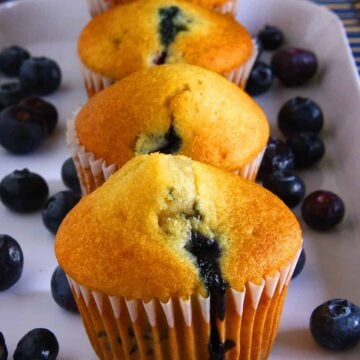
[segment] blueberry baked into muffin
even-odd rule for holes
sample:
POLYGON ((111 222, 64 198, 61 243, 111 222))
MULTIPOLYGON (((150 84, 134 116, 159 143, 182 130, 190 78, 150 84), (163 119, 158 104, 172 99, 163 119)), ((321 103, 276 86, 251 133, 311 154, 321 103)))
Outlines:
POLYGON ((136 72, 97 94, 88 101, 74 118, 68 121, 68 141, 84 193, 89 193, 104 182, 114 171, 136 155, 158 152, 169 154, 182 154, 196 160, 210 164, 252 180, 255 179, 269 135, 269 126, 265 115, 255 101, 242 90, 218 74, 196 66, 185 64, 173 64, 155 67, 136 72))
POLYGON ((90 96, 120 79, 138 70, 167 63, 188 63, 200 66, 224 75, 230 80, 243 87, 256 56, 256 47, 246 29, 231 17, 216 13, 191 3, 180 0, 140 0, 134 2, 117 6, 97 16, 90 21, 81 32, 78 42, 78 53, 83 66, 86 88, 90 96))
POLYGON ((71 211, 62 223, 56 237, 55 249, 57 258, 68 277, 92 346, 101 359, 260 359, 266 359, 274 341, 286 292, 302 243, 300 228, 294 215, 279 199, 257 184, 211 166, 194 161, 186 157, 161 154, 140 155, 132 159, 99 188, 83 198, 71 211))

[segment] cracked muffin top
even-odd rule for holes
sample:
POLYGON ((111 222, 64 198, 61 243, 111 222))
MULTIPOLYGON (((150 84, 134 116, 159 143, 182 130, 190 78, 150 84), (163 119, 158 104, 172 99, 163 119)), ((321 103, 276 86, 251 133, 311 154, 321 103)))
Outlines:
POLYGON ((135 71, 165 63, 188 63, 204 67, 219 73, 230 71, 245 63, 250 57, 253 46, 251 38, 246 29, 229 16, 218 14, 194 4, 179 0, 141 0, 117 6, 97 16, 90 21, 83 30, 78 41, 78 50, 81 61, 90 69, 104 76, 117 80, 135 71))
POLYGON ((250 162, 265 148, 269 134, 269 125, 263 112, 253 99, 242 90, 218 74, 199 67, 186 64, 175 64, 156 67, 134 73, 92 97, 82 109, 75 119, 75 128, 79 142, 97 158, 105 160, 108 165, 115 164, 121 166, 135 155, 157 152, 185 155, 197 160, 231 171, 235 171, 250 162))
POLYGON ((283 202, 261 186, 211 166, 194 161, 186 157, 160 154, 136 156, 113 175, 104 185, 85 197, 71 210, 62 223, 56 236, 55 251, 60 265, 69 276, 89 289, 112 295, 149 300, 154 297, 165 299, 170 296, 186 297, 192 294, 207 294, 207 288, 229 286, 239 291, 243 290, 244 284, 249 281, 259 283, 265 275, 274 275, 276 271, 295 258, 301 247, 301 231, 296 218, 283 202))

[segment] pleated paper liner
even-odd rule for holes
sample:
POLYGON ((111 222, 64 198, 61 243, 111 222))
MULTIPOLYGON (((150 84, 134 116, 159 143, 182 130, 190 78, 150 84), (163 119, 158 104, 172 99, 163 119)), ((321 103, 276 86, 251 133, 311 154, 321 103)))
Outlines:
MULTIPOLYGON (((113 6, 116 5, 113 0, 87 0, 88 5, 90 13, 92 17, 109 9, 113 6)), ((214 6, 213 10, 220 13, 225 14, 232 14, 234 17, 236 14, 236 8, 237 0, 231 0, 221 5, 215 6, 214 6)), ((192 2, 196 4, 196 0, 192 2)))
MULTIPOLYGON (((77 115, 80 110, 76 110, 74 114, 73 118, 67 121, 67 134, 66 132, 67 143, 72 155, 79 179, 83 194, 88 194, 97 188, 105 182, 119 167, 115 164, 107 164, 105 160, 96 157, 93 153, 86 150, 84 146, 80 145, 79 139, 77 137, 75 126, 75 120, 77 115)), ((243 167, 233 171, 236 174, 251 181, 255 181, 256 176, 260 166, 265 151, 265 147, 251 162, 243 167)))
MULTIPOLYGON (((81 66, 86 90, 89 97, 92 96, 116 82, 116 80, 110 78, 102 75, 92 70, 80 61, 81 66)), ((253 40, 253 44, 252 51, 250 57, 246 63, 231 71, 222 74, 223 76, 243 89, 245 88, 247 80, 249 76, 258 54, 258 47, 255 40, 253 40)))
MULTIPOLYGON (((195 295, 186 300, 174 297, 165 302, 155 298, 148 302, 107 295, 99 292, 89 290, 72 279, 68 278, 81 314, 90 341, 96 353, 100 359, 160 359, 203 360, 209 358, 210 314, 210 299, 195 295)), ((236 344, 226 354, 226 359, 254 360, 266 359, 270 352, 276 336, 284 301, 289 283, 297 261, 297 257, 291 262, 282 268, 273 276, 264 276, 260 285, 249 282, 242 292, 229 288, 226 295, 226 310, 224 322, 218 320, 218 325, 221 341, 231 340, 236 344)))

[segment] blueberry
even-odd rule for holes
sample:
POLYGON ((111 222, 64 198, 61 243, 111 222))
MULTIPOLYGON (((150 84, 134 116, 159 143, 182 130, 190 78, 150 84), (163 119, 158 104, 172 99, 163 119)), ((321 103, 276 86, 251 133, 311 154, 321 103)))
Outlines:
POLYGON ((272 84, 273 78, 271 67, 261 61, 257 61, 251 71, 245 90, 249 95, 254 96, 259 95, 269 90, 272 84))
POLYGON ((68 158, 63 164, 61 170, 61 176, 64 184, 75 193, 77 194, 81 194, 81 189, 78 176, 76 170, 74 162, 72 158, 68 158))
POLYGON ((48 132, 47 125, 46 123, 28 108, 22 105, 17 105, 5 109, 0 114, 0 144, 10 152, 17 154, 24 154, 29 153, 37 149, 43 142, 48 132))
POLYGON ((65 217, 68 212, 77 204, 80 199, 80 196, 70 191, 60 191, 49 198, 43 209, 42 214, 42 219, 45 226, 48 230, 55 235, 62 221, 65 217))
POLYGON ((7 360, 8 356, 8 353, 4 337, 1 331, 0 333, 0 360, 7 360))
POLYGON ((0 102, 4 108, 10 106, 15 105, 28 95, 28 92, 21 86, 19 82, 12 82, 10 83, 5 83, 0 85, 0 102))
POLYGON ((288 139, 287 143, 292 150, 294 154, 295 158, 295 164, 296 168, 305 168, 309 167, 313 165, 320 160, 324 156, 325 152, 325 146, 321 138, 316 133, 308 132, 303 132, 294 135, 288 139))
POLYGON ((17 345, 17 347, 14 353, 14 360, 56 360, 59 350, 59 345, 55 335, 49 330, 44 328, 35 328, 24 335, 17 345))
POLYGON ((297 86, 305 84, 308 81, 315 75, 318 67, 317 57, 314 53, 308 50, 297 48, 286 48, 276 52, 272 58, 271 65, 275 76, 277 76, 282 83, 287 86, 297 86))
POLYGON ((52 93, 58 89, 60 85, 61 79, 61 72, 59 67, 55 61, 51 59, 44 57, 35 57, 27 60, 23 63, 20 69, 19 78, 21 83, 23 87, 29 89, 30 91, 40 95, 47 95, 52 93))
POLYGON ((0 53, 0 69, 5 75, 13 77, 18 76, 20 68, 23 62, 28 59, 30 55, 28 51, 18 46, 12 46, 3 49, 0 53))
POLYGON ((307 225, 313 229, 321 231, 329 230, 341 222, 345 214, 345 206, 343 200, 337 195, 329 191, 319 190, 308 195, 303 201, 301 209, 302 216, 307 225))
POLYGON ((47 199, 49 191, 47 183, 40 175, 31 172, 27 169, 16 170, 3 178, 0 184, 0 199, 5 206, 11 210, 21 213, 27 213, 41 209, 47 199))
POLYGON ((295 158, 293 153, 289 146, 283 141, 279 139, 274 137, 270 137, 266 149, 259 171, 258 178, 261 180, 265 175, 277 170, 293 170, 295 167, 295 158))
POLYGON ((51 292, 54 299, 57 304, 61 307, 67 310, 74 312, 78 312, 77 306, 66 276, 63 270, 58 265, 54 271, 51 280, 51 292))
MULTIPOLYGON (((9 236, 0 234, 0 291, 6 290, 15 284, 19 279, 22 273, 23 267, 23 254, 20 246, 16 240, 9 236)), ((1 343, 0 345, 0 351, 1 349, 1 343)))
POLYGON ((312 313, 310 319, 310 330, 315 341, 327 349, 336 351, 345 350, 356 346, 360 339, 360 308, 346 299, 332 299, 316 307, 312 313))
POLYGON ((187 19, 182 12, 179 7, 175 6, 164 7, 159 9, 159 14, 160 20, 159 29, 160 37, 162 45, 166 48, 174 41, 179 32, 188 30, 187 23, 187 19))
POLYGON ((49 134, 53 132, 57 124, 58 118, 58 114, 57 110, 54 105, 47 101, 41 98, 33 96, 34 97, 29 97, 23 100, 20 104, 28 108, 40 118, 44 118, 43 119, 47 125, 48 131, 49 134))
POLYGON ((281 46, 283 44, 284 40, 284 36, 282 31, 278 28, 274 26, 266 25, 265 28, 260 31, 258 35, 258 38, 262 44, 264 50, 275 50, 281 46))
POLYGON ((296 265, 292 276, 292 279, 296 278, 302 271, 304 267, 306 260, 306 256, 304 248, 303 247, 300 254, 296 265))
POLYGON ((305 184, 301 178, 297 175, 289 171, 278 170, 267 175, 263 179, 263 186, 279 197, 285 204, 291 208, 299 204, 302 200, 305 194, 305 184))
POLYGON ((301 132, 310 132, 319 133, 323 126, 323 114, 321 108, 313 101, 307 98, 300 97, 296 97, 289 100, 282 106, 278 115, 278 124, 279 128, 286 137, 301 132))

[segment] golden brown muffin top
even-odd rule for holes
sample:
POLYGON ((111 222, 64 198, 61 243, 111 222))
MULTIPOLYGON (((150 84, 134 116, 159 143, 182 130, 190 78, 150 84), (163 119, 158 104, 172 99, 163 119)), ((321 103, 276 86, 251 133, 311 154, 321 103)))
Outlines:
POLYGON ((56 255, 60 265, 71 278, 90 289, 113 295, 131 298, 149 299, 154 297, 165 299, 170 296, 185 297, 191 294, 207 294, 195 258, 189 250, 189 243, 195 234, 201 235, 201 242, 209 240, 218 245, 220 249, 219 264, 223 277, 233 289, 241 291, 248 280, 259 284, 264 275, 271 275, 294 259, 301 246, 301 231, 294 215, 278 198, 260 186, 214 167, 193 161, 186 157, 160 154, 152 154, 135 157, 116 173, 102 186, 82 199, 65 218, 58 231, 55 245, 56 255))
POLYGON ((240 24, 229 16, 222 15, 196 5, 180 0, 140 0, 134 2, 114 7, 108 11, 98 15, 89 22, 83 30, 78 41, 78 50, 81 61, 90 69, 104 76, 114 79, 120 79, 133 72, 156 65, 166 63, 188 63, 204 67, 219 73, 230 71, 246 62, 251 54, 253 45, 250 35, 240 24))
POLYGON ((242 90, 221 76, 205 69, 186 64, 172 64, 159 66, 134 73, 92 97, 77 116, 75 125, 79 142, 89 151, 95 154, 96 158, 104 159, 108 164, 116 164, 120 167, 135 155, 159 151, 165 153, 178 153, 229 171, 239 169, 255 158, 266 145, 269 134, 269 125, 263 112, 253 99, 242 90))

